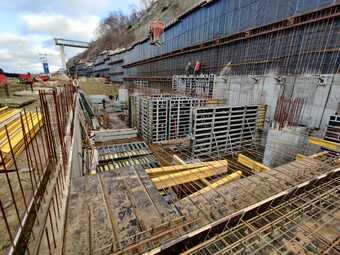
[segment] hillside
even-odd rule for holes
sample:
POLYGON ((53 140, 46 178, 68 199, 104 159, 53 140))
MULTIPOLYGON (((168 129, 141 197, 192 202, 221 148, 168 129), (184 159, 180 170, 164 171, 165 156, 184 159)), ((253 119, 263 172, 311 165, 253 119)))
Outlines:
POLYGON ((154 20, 160 20, 166 24, 167 24, 174 20, 179 15, 200 2, 202 0, 159 0, 154 3, 149 9, 146 14, 141 17, 139 21, 132 26, 129 30, 129 32, 134 34, 136 40, 141 40, 147 35, 150 22, 154 20))
MULTIPOLYGON (((202 1, 200 0, 157 0, 151 5, 137 21, 129 25, 126 30, 127 34, 126 35, 129 39, 130 43, 129 44, 121 46, 126 48, 132 43, 140 40, 144 38, 148 35, 148 31, 150 22, 156 20, 161 20, 164 24, 168 24, 181 14, 195 5, 202 1)), ((109 48, 105 48, 102 43, 101 44, 98 39, 92 43, 90 48, 84 52, 70 59, 67 64, 69 64, 80 61, 87 61, 92 59, 99 53, 109 48)), ((114 51, 115 47, 112 47, 108 49, 114 51)))

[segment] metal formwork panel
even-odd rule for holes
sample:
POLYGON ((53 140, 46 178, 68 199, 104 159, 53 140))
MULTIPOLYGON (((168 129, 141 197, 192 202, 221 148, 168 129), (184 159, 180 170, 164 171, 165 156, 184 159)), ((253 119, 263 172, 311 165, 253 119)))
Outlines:
POLYGON ((205 105, 206 100, 202 99, 192 98, 180 97, 172 98, 169 102, 170 106, 169 107, 169 135, 168 139, 184 138, 191 134, 192 128, 192 111, 194 107, 201 106, 205 105))
POLYGON ((244 147, 251 145, 256 129, 256 123, 259 106, 255 105, 249 106, 229 106, 207 107, 199 107, 194 109, 193 114, 193 132, 191 144, 192 152, 192 156, 208 156, 214 154, 219 154, 221 155, 230 153, 241 150, 244 147))
POLYGON ((333 142, 340 143, 340 115, 332 115, 329 120, 324 138, 326 140, 333 142))
POLYGON ((191 125, 192 121, 192 111, 194 107, 205 105, 206 100, 189 97, 165 96, 156 96, 152 97, 142 97, 140 100, 140 115, 141 117, 140 132, 144 139, 149 143, 181 138, 185 138, 191 133, 192 127, 191 125))
POLYGON ((148 147, 144 142, 137 142, 135 143, 120 144, 114 145, 104 146, 97 148, 98 153, 99 163, 97 167, 97 172, 103 172, 114 171, 118 169, 123 167, 136 166, 140 165, 146 168, 151 168, 161 166, 159 164, 148 147))
POLYGON ((213 95, 213 89, 216 75, 214 74, 203 74, 199 75, 174 75, 172 79, 172 89, 176 92, 184 93, 184 94, 192 96, 201 96, 211 98, 213 95))

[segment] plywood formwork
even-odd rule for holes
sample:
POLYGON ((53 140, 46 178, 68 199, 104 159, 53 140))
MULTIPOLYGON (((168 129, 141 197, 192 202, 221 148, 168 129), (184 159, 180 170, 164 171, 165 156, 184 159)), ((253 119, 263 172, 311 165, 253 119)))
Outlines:
MULTIPOLYGON (((232 182, 214 183, 197 194, 169 203, 160 194, 143 167, 135 166, 120 168, 112 172, 100 173, 95 176, 85 178, 82 182, 87 178, 97 178, 93 188, 87 189, 87 193, 97 190, 94 195, 102 205, 96 204, 90 199, 85 199, 91 213, 86 213, 80 216, 72 213, 68 215, 65 240, 66 254, 75 254, 76 245, 83 245, 82 249, 85 249, 83 242, 74 242, 75 237, 83 241, 86 236, 91 244, 93 254, 102 253, 107 249, 116 254, 138 254, 142 253, 157 254, 161 252, 172 254, 191 248, 195 245, 195 240, 201 242, 202 246, 194 247, 194 251, 202 247, 208 247, 211 240, 209 234, 214 236, 227 230, 234 226, 241 226, 250 216, 257 220, 261 220, 261 212, 270 210, 272 205, 281 204, 291 197, 310 187, 330 178, 334 179, 339 177, 340 169, 336 154, 329 152, 321 157, 306 157, 275 168, 252 175, 232 182), (77 229, 71 227, 82 223, 80 237, 77 229), (87 219, 91 228, 86 227, 83 217, 87 219), (226 224, 232 226, 227 228, 226 224), (107 224, 103 228, 102 224, 107 224), (203 240, 208 240, 206 244, 203 240)), ((82 204, 76 202, 80 197, 76 193, 70 197, 70 201, 74 206, 82 204)), ((164 176, 169 176, 170 170, 179 171, 174 167, 167 167, 164 176)), ((228 252, 233 250, 228 246, 221 246, 221 249, 228 247, 228 252)), ((235 171, 234 166, 230 166, 230 170, 235 171)), ((331 248, 327 245, 321 248, 331 248)), ((226 180, 231 176, 225 175, 226 180)), ((184 167, 187 165, 181 165, 177 167, 184 167)), ((266 224, 267 229, 271 223, 266 224)), ((272 237, 268 241, 276 239, 272 237)), ((234 174, 239 175, 236 170, 234 174)))
POLYGON ((249 106, 225 106, 203 107, 198 107, 193 110, 193 130, 191 147, 192 151, 192 156, 196 157, 200 157, 212 155, 222 155, 237 151, 243 148, 251 145, 255 135, 258 111, 259 107, 258 105, 253 105, 249 106))
MULTIPOLYGON (((181 222, 181 217, 172 206, 167 203, 156 189, 141 167, 125 167, 113 172, 102 173, 95 176, 85 176, 72 181, 69 202, 69 212, 67 218, 64 249, 64 254, 77 254, 81 253, 96 254, 110 254, 113 252, 117 252, 127 246, 143 240, 166 230, 167 227, 175 225, 177 221, 181 222), (82 215, 79 215, 79 211, 82 211, 82 215)), ((132 250, 131 254, 139 254, 142 250, 138 247, 132 250)))

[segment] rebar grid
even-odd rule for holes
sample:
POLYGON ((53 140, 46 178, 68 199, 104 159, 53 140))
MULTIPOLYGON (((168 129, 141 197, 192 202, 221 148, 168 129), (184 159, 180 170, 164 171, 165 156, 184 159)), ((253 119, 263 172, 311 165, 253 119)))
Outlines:
POLYGON ((138 61, 124 66, 127 75, 136 79, 147 79, 155 75, 164 76, 184 73, 184 67, 188 61, 197 60, 204 64, 206 67, 204 71, 210 73, 217 73, 230 62, 231 74, 263 74, 268 73, 274 70, 282 74, 297 74, 309 72, 318 73, 337 73, 339 63, 337 57, 339 53, 339 49, 335 43, 337 34, 339 21, 338 16, 339 10, 337 5, 323 10, 316 11, 297 17, 277 23, 261 27, 225 38, 208 42, 206 45, 196 45, 183 49, 179 52, 173 52, 163 55, 138 61), (263 51, 264 47, 268 50, 263 51))
MULTIPOLYGON (((64 137, 68 126, 70 128, 68 112, 72 112, 73 106, 73 98, 74 90, 72 86, 67 85, 59 89, 53 91, 53 93, 39 92, 40 106, 34 109, 35 114, 41 113, 43 117, 43 122, 39 126, 40 129, 36 135, 32 135, 26 128, 25 122, 33 126, 33 117, 32 112, 26 112, 25 108, 22 115, 20 113, 21 130, 23 134, 24 152, 18 155, 14 154, 9 135, 6 127, 7 137, 11 150, 11 159, 14 163, 14 169, 7 169, 4 165, 4 171, 0 171, 1 177, 5 176, 7 181, 3 185, 7 184, 10 190, 10 194, 8 197, 8 191, 3 193, 0 198, 1 216, 0 221, 4 221, 6 228, 6 232, 1 240, 1 250, 5 247, 8 254, 36 254, 39 252, 46 251, 51 254, 56 248, 57 233, 61 230, 60 222, 63 205, 62 200, 64 196, 66 172, 65 166, 66 160, 66 140, 62 139, 56 139, 58 133, 64 137), (16 213, 16 220, 13 220, 13 209, 16 213)), ((3 154, 0 151, 0 157, 3 158, 3 154)))
POLYGON ((339 202, 340 192, 340 175, 311 189, 306 190, 292 198, 278 205, 271 205, 263 212, 248 220, 242 220, 239 225, 235 226, 216 236, 211 237, 205 242, 191 249, 183 254, 243 254, 244 252, 251 254, 268 253, 273 252, 273 254, 289 254, 289 252, 295 252, 297 247, 307 253, 319 254, 323 251, 333 249, 334 254, 339 251, 337 247, 332 245, 338 238, 337 230, 329 230, 333 236, 329 237, 325 236, 326 229, 322 233, 322 228, 332 223, 338 225, 340 224, 338 212, 340 204, 339 202))
MULTIPOLYGON (((187 219, 184 222, 188 221, 191 218, 195 218, 199 221, 195 225, 188 228, 182 235, 182 237, 186 233, 190 234, 191 231, 196 230, 201 226, 203 222, 207 221, 213 223, 217 219, 211 215, 218 215, 217 211, 221 213, 219 217, 226 215, 223 208, 218 209, 213 206, 211 207, 208 206, 210 202, 209 198, 204 195, 200 195, 201 199, 205 200, 204 206, 199 204, 195 201, 190 199, 191 203, 197 210, 198 214, 188 215, 185 213, 187 219)), ((322 169, 322 172, 327 172, 327 170, 334 169, 333 163, 335 158, 331 157, 331 159, 329 159, 324 162, 310 164, 306 162, 301 165, 302 166, 310 168, 310 167, 314 167, 322 169)), ((156 240, 157 238, 148 235, 141 239, 145 241, 138 240, 132 247, 141 247, 142 243, 148 243, 152 240, 156 240)), ((185 187, 179 187, 184 193, 188 195, 192 193, 192 190, 189 190, 191 185, 192 189, 194 184, 190 184, 185 187)), ((156 242, 152 241, 153 245, 151 246, 155 247, 162 244, 166 245, 171 239, 166 238, 165 240, 156 242)), ((257 201, 261 201, 264 197, 258 197, 258 194, 247 194, 251 197, 254 197, 257 201)), ((239 218, 238 222, 241 223, 246 219, 246 213, 244 212, 239 218)), ((268 171, 267 175, 277 178, 280 183, 285 179, 279 179, 283 177, 273 175, 268 171)), ((216 193, 216 195, 223 198, 224 196, 216 189, 214 189, 210 192, 216 193)), ((273 184, 277 191, 282 190, 282 186, 273 184)), ((118 254, 122 253, 129 250, 131 246, 122 249, 118 254)), ((244 191, 247 191, 247 187, 241 185, 237 186, 244 191)), ((280 199, 283 200, 291 195, 287 193, 280 199)), ((231 164, 230 166, 235 168, 240 166, 231 164)), ((210 231, 209 231, 205 239, 208 239, 210 231)), ((224 203, 221 203, 220 206, 224 207, 224 203)), ((226 223, 225 228, 227 227, 228 223, 226 223)), ((225 197, 223 201, 227 201, 225 197)), ((172 201, 172 203, 176 203, 176 201, 172 201)), ((211 234, 215 233, 212 230, 211 234)), ((163 192, 167 192, 164 189, 163 192)), ((171 228, 169 231, 173 231, 171 228)), ((304 174, 302 172, 302 177, 304 174)), ((176 235, 172 237, 173 239, 176 235)), ((175 229, 179 227, 177 226, 175 229)), ((151 247, 147 248, 150 249, 151 247)), ((280 170, 277 171, 280 172, 280 170)), ((260 211, 257 212, 260 213, 260 211)))

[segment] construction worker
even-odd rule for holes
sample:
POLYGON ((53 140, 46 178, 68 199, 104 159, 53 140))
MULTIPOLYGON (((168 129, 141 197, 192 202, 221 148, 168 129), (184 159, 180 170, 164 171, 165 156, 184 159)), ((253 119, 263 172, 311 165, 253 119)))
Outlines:
POLYGON ((4 87, 5 88, 6 96, 9 97, 8 79, 7 78, 2 69, 0 69, 0 87, 4 87))
POLYGON ((194 69, 194 73, 195 75, 199 75, 201 72, 201 65, 199 61, 196 61, 194 69))
POLYGON ((190 75, 193 74, 194 69, 193 68, 191 62, 189 61, 186 66, 185 69, 185 73, 186 75, 190 75))
POLYGON ((30 85, 31 90, 33 93, 33 77, 32 76, 29 72, 27 73, 26 84, 30 85))

